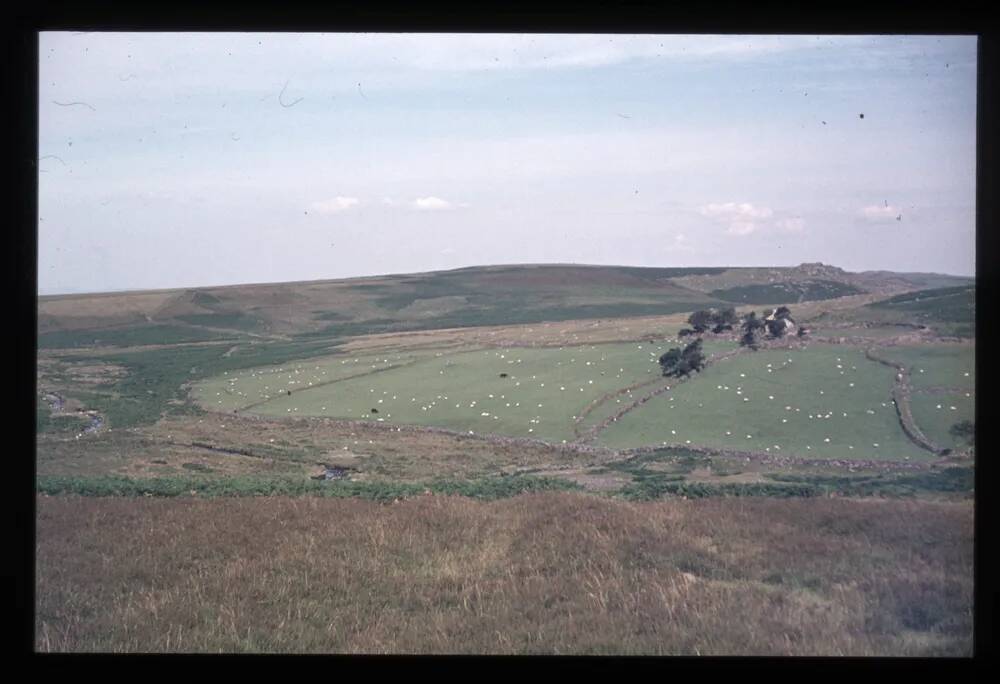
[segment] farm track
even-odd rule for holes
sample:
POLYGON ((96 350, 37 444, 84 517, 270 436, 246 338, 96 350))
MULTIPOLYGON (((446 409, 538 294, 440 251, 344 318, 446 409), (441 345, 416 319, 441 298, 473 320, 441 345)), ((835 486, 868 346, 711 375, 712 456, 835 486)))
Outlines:
POLYGON ((256 333, 245 330, 234 329, 209 326, 189 323, 184 321, 170 319, 170 324, 188 328, 195 330, 204 330, 235 335, 244 335, 250 337, 274 341, 282 341, 286 342, 293 341, 293 338, 285 335, 256 333))

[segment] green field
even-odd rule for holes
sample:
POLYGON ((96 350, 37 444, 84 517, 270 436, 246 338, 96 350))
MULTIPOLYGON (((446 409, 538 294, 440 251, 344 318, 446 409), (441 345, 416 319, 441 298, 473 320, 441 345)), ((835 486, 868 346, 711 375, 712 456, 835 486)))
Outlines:
POLYGON ((955 424, 965 420, 975 421, 975 409, 974 396, 968 396, 964 392, 957 394, 914 394, 911 399, 911 409, 915 423, 930 440, 945 448, 958 448, 967 446, 966 441, 950 434, 949 429, 955 424))
POLYGON ((296 399, 300 398, 303 390, 319 385, 343 380, 350 377, 367 375, 410 364, 433 353, 429 352, 392 354, 324 357, 305 360, 299 360, 284 364, 233 371, 224 371, 222 375, 213 377, 196 385, 191 393, 195 399, 213 410, 231 411, 275 399, 292 391, 296 399))
POLYGON ((824 458, 867 459, 927 458, 929 454, 912 444, 901 430, 890 396, 893 378, 891 369, 865 359, 862 349, 846 346, 814 345, 803 351, 768 350, 734 357, 706 369, 700 375, 625 415, 601 434, 599 442, 618 449, 654 444, 702 445, 711 447, 769 451, 778 455, 824 458))
POLYGON ((958 344, 938 344, 934 345, 908 346, 891 347, 879 350, 879 356, 904 365, 910 370, 912 384, 915 388, 936 387, 949 387, 972 391, 975 380, 975 349, 974 345, 958 344))
MULTIPOLYGON (((584 429, 598 424, 635 400, 656 389, 660 384, 639 387, 633 391, 627 391, 620 396, 610 397, 605 401, 593 408, 585 417, 581 424, 584 429)), ((734 342, 718 340, 704 340, 703 345, 703 352, 707 359, 714 354, 719 354, 734 350, 738 346, 734 342)), ((676 379, 662 380, 663 384, 671 385, 677 383, 676 379)), ((663 351, 674 346, 684 346, 668 344, 663 346, 663 351)), ((659 350, 657 354, 663 354, 659 350)), ((658 350, 661 345, 657 345, 658 350)), ((657 378, 662 377, 657 374, 657 378)))
POLYGON ((208 404, 227 409, 258 402, 262 394, 273 398, 254 408, 252 412, 275 416, 322 416, 392 423, 443 427, 458 430, 561 441, 573 439, 572 420, 594 399, 632 384, 660 377, 658 358, 671 344, 622 343, 551 348, 524 348, 490 349, 453 353, 429 353, 422 356, 334 357, 320 361, 289 364, 269 372, 251 371, 232 377, 214 378, 198 387, 198 395, 208 404), (356 375, 359 370, 368 374, 333 382, 337 376, 356 375), (284 389, 285 394, 269 395, 275 388, 284 389), (396 363, 399 367, 371 374, 396 363))
MULTIPOLYGON (((192 395, 205 407, 220 411, 245 410, 265 416, 288 417, 319 416, 384 423, 441 427, 464 432, 534 438, 556 442, 574 440, 573 423, 594 402, 580 425, 586 430, 662 384, 657 358, 674 344, 623 343, 545 348, 519 348, 338 355, 225 372, 196 384, 192 395), (612 397, 620 389, 652 381, 650 385, 612 397)), ((767 350, 726 359, 628 413, 601 433, 598 443, 617 448, 670 444, 743 449, 814 458, 869 459, 925 458, 929 454, 912 444, 901 430, 891 398, 893 369, 866 359, 861 347, 815 344, 804 350, 767 350)), ((969 344, 887 348, 879 352, 912 368, 914 388, 948 385, 972 392, 974 349, 969 344)), ((972 416, 972 397, 914 395, 914 419, 932 440, 949 447, 955 442, 946 431, 955 422, 972 416), (950 418, 933 407, 947 399, 957 409, 950 418)), ((705 344, 706 356, 735 349, 733 342, 709 340, 705 344)))

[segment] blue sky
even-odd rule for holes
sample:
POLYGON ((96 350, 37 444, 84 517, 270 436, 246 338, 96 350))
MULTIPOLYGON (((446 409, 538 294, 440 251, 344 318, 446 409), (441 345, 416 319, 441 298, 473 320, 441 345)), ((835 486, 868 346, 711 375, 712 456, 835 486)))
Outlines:
POLYGON ((817 260, 847 268, 974 274, 976 51, 975 37, 308 34, 127 34, 58 32, 41 34, 39 114, 39 290, 41 294, 337 278, 496 263, 560 262, 650 266, 785 265, 817 260))

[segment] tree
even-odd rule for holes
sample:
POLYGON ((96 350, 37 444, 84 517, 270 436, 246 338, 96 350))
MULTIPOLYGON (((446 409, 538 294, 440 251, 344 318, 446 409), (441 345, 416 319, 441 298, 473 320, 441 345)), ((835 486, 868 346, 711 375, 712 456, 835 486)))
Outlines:
POLYGON ((686 377, 692 372, 697 372, 703 369, 705 365, 705 358, 702 349, 702 341, 699 337, 685 348, 682 353, 680 362, 677 367, 676 373, 678 376, 682 375, 686 377))
POLYGON ((660 357, 659 361, 663 376, 670 376, 677 377, 690 375, 690 373, 700 371, 705 365, 705 358, 702 352, 702 341, 699 337, 684 348, 672 348, 660 357))
POLYGON ((670 375, 676 367, 680 361, 682 356, 682 350, 678 347, 669 350, 658 359, 664 376, 670 375))
POLYGON ((951 426, 949 433, 956 437, 963 439, 970 445, 974 444, 975 432, 973 421, 965 420, 951 426))
POLYGON ((757 341, 762 330, 765 326, 764 321, 758 318, 755 311, 751 311, 744 319, 741 328, 743 332, 740 342, 741 345, 748 347, 754 350, 758 349, 757 341))
POLYGON ((708 328, 714 321, 714 312, 710 310, 700 310, 692 313, 687 320, 687 321, 696 332, 701 333, 708 329, 708 328))
POLYGON ((711 327, 714 326, 713 332, 719 332, 723 330, 730 330, 732 325, 735 325, 739 320, 734 307, 729 307, 720 310, 716 309, 699 310, 692 313, 689 317, 687 321, 692 327, 694 332, 699 333, 703 333, 711 327))
POLYGON ((718 325, 730 326, 728 329, 732 329, 731 327, 739 322, 739 318, 734 307, 729 307, 720 310, 716 316, 715 321, 718 325))

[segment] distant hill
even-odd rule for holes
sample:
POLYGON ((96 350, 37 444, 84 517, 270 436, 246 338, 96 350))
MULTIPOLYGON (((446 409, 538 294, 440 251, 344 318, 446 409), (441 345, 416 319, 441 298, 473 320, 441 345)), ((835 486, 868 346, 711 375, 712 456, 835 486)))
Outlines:
POLYGON ((230 336, 341 337, 380 332, 541 322, 588 318, 614 318, 677 313, 711 306, 788 304, 871 292, 888 295, 934 286, 968 285, 972 280, 932 274, 851 273, 823 264, 806 264, 791 268, 656 268, 568 265, 512 265, 473 267, 446 271, 325 281, 241 285, 157 291, 40 297, 38 323, 43 343, 57 347, 94 343, 120 344, 155 343, 157 334, 166 334, 173 342, 224 339, 230 336))

